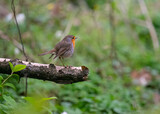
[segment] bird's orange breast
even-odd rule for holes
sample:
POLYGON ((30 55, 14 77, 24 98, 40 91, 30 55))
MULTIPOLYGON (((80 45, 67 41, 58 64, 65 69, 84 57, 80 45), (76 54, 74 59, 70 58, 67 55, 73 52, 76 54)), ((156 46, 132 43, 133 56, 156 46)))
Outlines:
POLYGON ((75 39, 72 39, 73 46, 75 49, 75 39))

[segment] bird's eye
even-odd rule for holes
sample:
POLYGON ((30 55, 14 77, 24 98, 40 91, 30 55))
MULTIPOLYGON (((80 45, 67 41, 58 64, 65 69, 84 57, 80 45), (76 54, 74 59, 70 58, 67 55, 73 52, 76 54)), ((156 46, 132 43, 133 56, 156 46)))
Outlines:
POLYGON ((75 36, 73 36, 72 39, 75 39, 75 36))

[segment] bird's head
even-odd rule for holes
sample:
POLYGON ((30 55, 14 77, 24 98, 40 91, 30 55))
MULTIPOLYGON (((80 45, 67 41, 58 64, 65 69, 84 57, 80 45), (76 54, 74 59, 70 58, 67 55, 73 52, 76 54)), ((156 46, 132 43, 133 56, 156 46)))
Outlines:
POLYGON ((75 39, 76 39, 78 38, 72 35, 68 35, 66 36, 64 37, 66 38, 62 39, 68 42, 72 42, 74 47, 75 47, 75 39))

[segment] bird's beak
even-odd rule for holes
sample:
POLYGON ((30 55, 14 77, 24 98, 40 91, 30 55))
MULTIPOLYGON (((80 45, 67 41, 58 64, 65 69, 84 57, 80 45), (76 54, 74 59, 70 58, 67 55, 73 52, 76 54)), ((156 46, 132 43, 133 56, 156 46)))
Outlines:
POLYGON ((75 37, 75 39, 78 39, 78 37, 75 37))

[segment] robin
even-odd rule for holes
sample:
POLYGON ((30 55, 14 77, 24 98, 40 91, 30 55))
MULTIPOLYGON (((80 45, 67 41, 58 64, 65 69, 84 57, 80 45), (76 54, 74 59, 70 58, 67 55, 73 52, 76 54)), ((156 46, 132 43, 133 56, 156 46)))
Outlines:
POLYGON ((72 35, 68 35, 64 37, 63 40, 62 40, 58 43, 55 45, 57 46, 53 47, 55 48, 47 52, 41 54, 38 56, 48 55, 46 54, 50 54, 52 55, 48 58, 51 58, 54 54, 55 56, 53 59, 57 58, 58 56, 61 61, 64 67, 64 65, 62 61, 63 58, 71 57, 73 55, 75 46, 75 39, 78 39, 74 36, 72 35))

